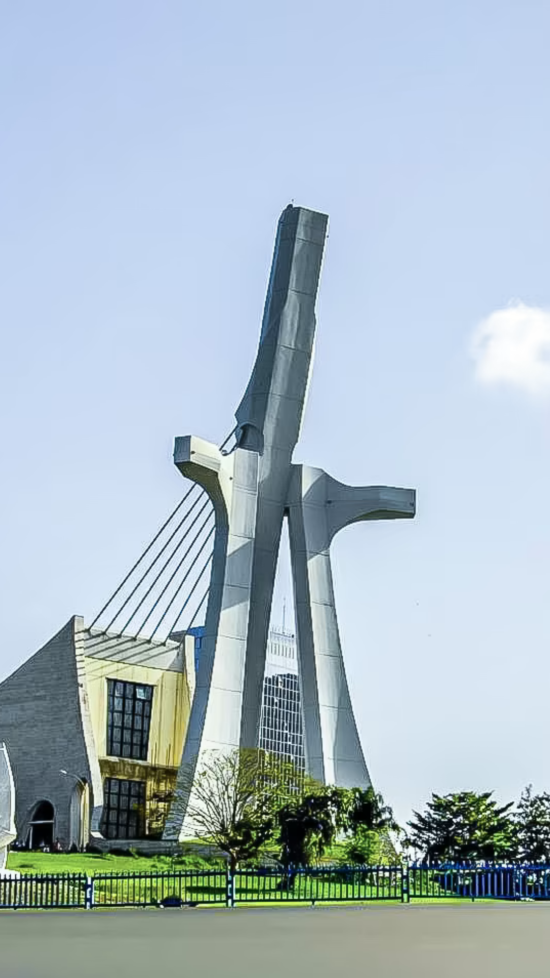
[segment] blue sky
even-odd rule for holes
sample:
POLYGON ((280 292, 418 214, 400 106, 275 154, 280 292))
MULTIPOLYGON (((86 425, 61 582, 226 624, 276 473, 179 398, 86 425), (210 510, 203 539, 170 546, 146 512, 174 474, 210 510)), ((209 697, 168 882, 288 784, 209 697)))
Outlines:
POLYGON ((254 358, 277 218, 289 201, 330 213, 331 223, 319 303, 315 370, 297 459, 321 466, 341 481, 417 487, 417 521, 355 526, 341 533, 334 550, 337 596, 347 670, 372 777, 403 819, 433 791, 493 787, 504 800, 517 795, 525 783, 550 789, 544 690, 549 682, 550 479, 548 261, 550 120, 549 7, 546 2, 308 2, 187 4, 173 0, 98 0, 93 4, 21 2, 4 8, 0 38, 2 338, 0 403, 3 473, 0 489, 2 550, 0 678, 7 675, 77 612, 90 619, 179 498, 182 482, 171 461, 173 436, 193 432, 219 443, 229 431, 254 358))

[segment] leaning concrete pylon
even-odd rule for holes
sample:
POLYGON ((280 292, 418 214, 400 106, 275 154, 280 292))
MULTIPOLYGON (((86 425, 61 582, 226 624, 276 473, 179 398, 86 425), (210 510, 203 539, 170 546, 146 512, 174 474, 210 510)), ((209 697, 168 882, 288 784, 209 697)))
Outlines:
POLYGON ((189 772, 196 771, 206 751, 257 746, 268 631, 283 518, 288 517, 297 622, 298 650, 305 724, 306 761, 309 772, 323 782, 349 786, 369 786, 370 780, 354 720, 339 639, 330 565, 330 543, 340 528, 354 521, 369 519, 409 518, 415 515, 415 491, 375 487, 357 489, 339 484, 321 470, 294 465, 291 458, 299 436, 310 373, 316 325, 315 306, 328 224, 326 215, 289 205, 279 222, 257 356, 246 392, 236 412, 235 447, 226 455, 211 443, 190 435, 176 439, 174 461, 183 475, 205 487, 215 508, 216 528, 211 581, 200 664, 180 775, 179 791, 165 828, 165 839, 182 837, 189 800, 189 772))

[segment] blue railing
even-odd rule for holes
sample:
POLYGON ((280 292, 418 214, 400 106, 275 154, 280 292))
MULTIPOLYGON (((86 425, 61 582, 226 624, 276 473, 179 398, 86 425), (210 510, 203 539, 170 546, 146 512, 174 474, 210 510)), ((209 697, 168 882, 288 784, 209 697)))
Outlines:
POLYGON ((394 902, 453 900, 550 900, 550 865, 409 865, 392 866, 322 866, 292 869, 270 868, 240 869, 233 875, 223 870, 132 873, 102 873, 89 877, 83 874, 31 875, 0 879, 0 909, 33 908, 37 909, 151 906, 241 906, 249 904, 292 904, 394 902))
POLYGON ((409 899, 419 899, 449 897, 470 899, 513 900, 550 900, 550 866, 535 865, 509 864, 474 866, 460 865, 428 866, 412 866, 407 869, 409 899))

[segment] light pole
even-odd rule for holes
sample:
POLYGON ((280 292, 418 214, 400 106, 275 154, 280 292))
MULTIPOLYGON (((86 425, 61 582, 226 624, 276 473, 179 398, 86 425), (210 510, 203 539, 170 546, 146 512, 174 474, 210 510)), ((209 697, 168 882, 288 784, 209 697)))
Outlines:
POLYGON ((65 776, 72 778, 81 785, 84 790, 87 786, 87 781, 71 773, 64 769, 60 769, 60 773, 65 776))

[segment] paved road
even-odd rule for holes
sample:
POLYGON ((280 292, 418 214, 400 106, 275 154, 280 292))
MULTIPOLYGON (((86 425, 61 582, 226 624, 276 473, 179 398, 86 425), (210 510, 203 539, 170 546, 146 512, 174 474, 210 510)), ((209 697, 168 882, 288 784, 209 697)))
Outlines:
POLYGON ((359 978, 366 974, 371 978, 460 978, 465 975, 503 978, 550 973, 548 942, 550 907, 532 904, 492 905, 471 904, 454 906, 363 907, 296 909, 188 910, 50 913, 1 912, 0 917, 0 978, 123 978, 160 978, 184 975, 202 978, 329 978, 359 978))

